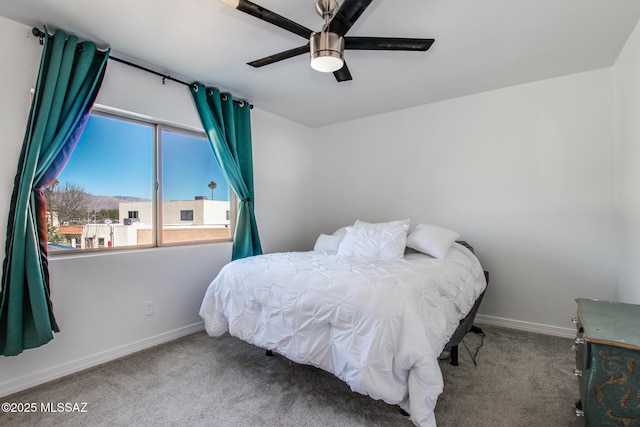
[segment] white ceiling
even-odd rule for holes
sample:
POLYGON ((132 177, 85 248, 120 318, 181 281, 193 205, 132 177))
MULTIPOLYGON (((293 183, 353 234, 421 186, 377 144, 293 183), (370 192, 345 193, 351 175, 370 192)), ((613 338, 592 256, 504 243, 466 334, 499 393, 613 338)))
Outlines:
MULTIPOLYGON (((435 38, 435 43, 428 52, 345 51, 345 58, 353 77, 353 81, 338 83, 332 75, 315 72, 309 66, 307 56, 303 55, 258 69, 247 66, 246 62, 306 44, 302 38, 212 0, 0 0, 0 15, 31 26, 58 28, 112 47, 113 54, 131 58, 175 77, 199 81, 229 91, 239 98, 248 99, 259 108, 306 125, 314 127, 547 78, 611 66, 640 17, 640 0, 375 0, 351 29, 347 35, 435 38)), ((257 4, 314 30, 322 28, 322 19, 315 13, 314 0, 254 0, 257 4)))

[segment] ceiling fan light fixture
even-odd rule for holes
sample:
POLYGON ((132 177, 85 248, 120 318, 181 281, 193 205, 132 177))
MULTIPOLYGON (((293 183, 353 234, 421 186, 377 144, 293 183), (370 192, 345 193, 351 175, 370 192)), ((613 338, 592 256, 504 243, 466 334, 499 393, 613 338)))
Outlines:
POLYGON ((343 67, 344 63, 343 53, 344 49, 344 39, 337 34, 323 31, 319 33, 312 33, 310 40, 310 64, 313 69, 320 72, 330 73, 339 70, 343 67))

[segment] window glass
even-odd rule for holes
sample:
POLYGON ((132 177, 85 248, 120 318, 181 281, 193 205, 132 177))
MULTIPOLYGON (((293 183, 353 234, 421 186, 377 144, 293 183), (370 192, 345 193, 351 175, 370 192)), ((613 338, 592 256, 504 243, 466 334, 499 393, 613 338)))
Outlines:
POLYGON ((154 130, 151 125, 92 114, 78 143, 67 164, 56 180, 45 191, 49 221, 48 228, 49 243, 55 243, 58 251, 66 247, 76 249, 88 249, 99 247, 135 246, 140 243, 137 238, 138 233, 130 233, 126 228, 133 222, 120 219, 136 218, 136 227, 152 228, 152 217, 144 218, 144 223, 132 212, 122 214, 122 205, 133 201, 150 203, 153 198, 154 130))
POLYGON ((109 114, 93 113, 69 161, 59 176, 45 191, 47 206, 47 224, 50 252, 68 251, 82 249, 134 247, 231 238, 231 223, 227 212, 231 209, 232 192, 218 165, 208 141, 202 136, 159 124, 109 114), (161 159, 160 167, 154 167, 157 159, 161 159))
POLYGON ((231 238, 231 225, 227 212, 230 208, 230 188, 218 164, 209 142, 205 137, 164 129, 161 134, 162 148, 162 227, 162 241, 166 243, 231 238))

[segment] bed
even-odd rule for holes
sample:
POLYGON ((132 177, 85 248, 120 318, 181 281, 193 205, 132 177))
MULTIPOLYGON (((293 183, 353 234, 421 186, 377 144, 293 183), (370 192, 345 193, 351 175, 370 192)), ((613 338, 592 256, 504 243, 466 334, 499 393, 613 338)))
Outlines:
POLYGON ((332 373, 348 384, 353 391, 397 405, 410 414, 413 423, 420 426, 436 426, 434 409, 443 384, 438 358, 444 349, 458 344, 451 338, 468 330, 487 283, 483 269, 469 246, 455 242, 459 235, 453 231, 422 223, 410 233, 408 219, 375 224, 359 221, 330 235, 320 235, 313 251, 266 254, 233 261, 223 268, 207 289, 200 311, 208 335, 219 336, 228 332, 233 336, 299 363, 312 365, 332 373))

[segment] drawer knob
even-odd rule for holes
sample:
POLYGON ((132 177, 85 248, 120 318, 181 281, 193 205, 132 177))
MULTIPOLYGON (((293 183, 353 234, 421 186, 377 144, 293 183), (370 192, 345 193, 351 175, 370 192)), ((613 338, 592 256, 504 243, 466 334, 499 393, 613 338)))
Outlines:
POLYGON ((583 375, 583 371, 579 369, 575 368, 577 369, 573 369, 573 374, 576 376, 581 376, 583 375))

